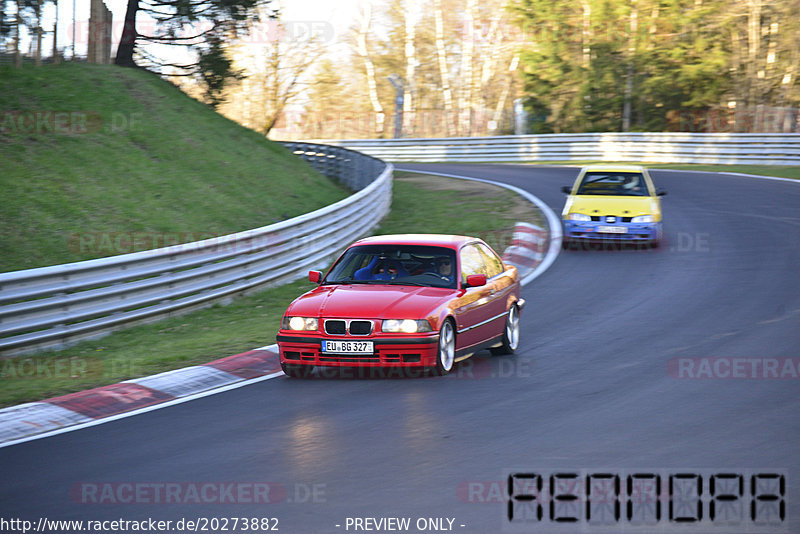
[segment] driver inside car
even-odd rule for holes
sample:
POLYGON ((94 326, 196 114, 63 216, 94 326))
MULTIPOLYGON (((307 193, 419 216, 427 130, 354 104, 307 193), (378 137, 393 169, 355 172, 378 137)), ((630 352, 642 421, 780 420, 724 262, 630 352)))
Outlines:
POLYGON ((375 256, 366 267, 357 270, 354 274, 355 280, 392 280, 398 277, 403 277, 408 276, 408 273, 398 261, 381 256, 375 256))
POLYGON ((640 194, 642 189, 639 182, 638 178, 634 176, 626 176, 622 184, 622 187, 625 194, 640 194))
POLYGON ((453 271, 452 260, 448 257, 437 257, 434 261, 437 274, 451 282, 453 281, 453 271))

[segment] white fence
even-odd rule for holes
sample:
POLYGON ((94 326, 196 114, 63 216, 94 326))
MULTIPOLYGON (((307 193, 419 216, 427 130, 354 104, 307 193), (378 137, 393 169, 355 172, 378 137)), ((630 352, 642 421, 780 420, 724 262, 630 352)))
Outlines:
POLYGON ((358 192, 332 205, 305 215, 261 228, 197 242, 99 259, 0 274, 0 355, 11 355, 48 347, 56 347, 82 339, 96 337, 120 327, 188 311, 258 288, 302 277, 308 270, 322 266, 352 241, 370 232, 390 209, 393 165, 342 148, 304 143, 286 143, 287 147, 327 175, 345 183, 358 192))
POLYGON ((329 140, 320 142, 346 147, 387 161, 400 162, 512 162, 547 161, 602 161, 654 163, 762 164, 773 165, 800 165, 800 134, 721 134, 681 133, 596 133, 592 134, 552 134, 472 138, 329 140))

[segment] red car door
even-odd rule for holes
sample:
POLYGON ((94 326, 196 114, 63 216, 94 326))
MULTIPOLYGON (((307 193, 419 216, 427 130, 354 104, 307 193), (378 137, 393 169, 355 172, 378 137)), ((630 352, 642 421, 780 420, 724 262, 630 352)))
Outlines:
POLYGON ((481 255, 486 270, 487 284, 490 288, 486 310, 487 319, 489 322, 482 341, 486 341, 502 334, 506 320, 506 304, 513 287, 511 278, 506 274, 502 260, 485 244, 479 243, 475 245, 481 255))
MULTIPOLYGON (((474 346, 494 336, 493 311, 496 306, 497 294, 495 285, 487 280, 487 284, 479 287, 466 287, 464 293, 459 299, 455 312, 457 324, 456 349, 461 350, 474 346)), ((459 260, 462 288, 465 284, 467 276, 475 274, 488 274, 482 253, 475 244, 470 244, 463 247, 459 254, 459 260)))

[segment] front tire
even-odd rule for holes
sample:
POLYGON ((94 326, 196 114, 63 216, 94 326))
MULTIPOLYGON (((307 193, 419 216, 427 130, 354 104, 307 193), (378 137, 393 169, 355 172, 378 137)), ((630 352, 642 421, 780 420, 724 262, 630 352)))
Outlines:
POLYGON ((439 335, 439 340, 435 370, 436 375, 446 375, 452 370, 455 360, 455 332, 452 321, 446 320, 442 326, 439 335))
POLYGON ((294 378, 307 378, 312 370, 312 366, 302 365, 297 365, 287 364, 282 362, 281 367, 284 373, 288 376, 294 378))
POLYGON ((502 346, 489 349, 493 355, 503 355, 514 354, 519 344, 520 334, 519 309, 514 303, 508 311, 506 323, 503 334, 502 341, 502 346))

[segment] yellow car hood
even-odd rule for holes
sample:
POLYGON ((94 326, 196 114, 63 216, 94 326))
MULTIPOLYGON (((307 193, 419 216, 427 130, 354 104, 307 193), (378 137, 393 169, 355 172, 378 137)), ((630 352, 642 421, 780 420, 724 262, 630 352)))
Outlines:
POLYGON ((576 195, 568 197, 563 213, 565 217, 569 213, 580 213, 588 215, 599 215, 634 216, 650 214, 655 216, 656 220, 661 220, 660 202, 657 198, 646 196, 639 197, 623 196, 588 195, 576 195))

